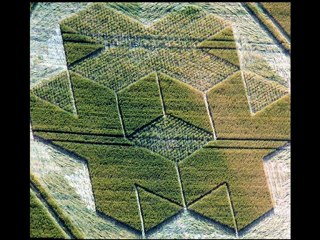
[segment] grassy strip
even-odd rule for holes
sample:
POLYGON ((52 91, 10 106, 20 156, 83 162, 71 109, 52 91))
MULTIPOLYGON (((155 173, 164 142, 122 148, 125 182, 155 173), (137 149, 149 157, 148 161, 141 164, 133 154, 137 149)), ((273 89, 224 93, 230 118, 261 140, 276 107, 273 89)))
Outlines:
MULTIPOLYGON (((188 158, 182 161, 180 165, 181 176, 187 203, 189 203, 201 196, 222 182, 227 182, 229 184, 239 230, 243 228, 272 208, 272 203, 264 172, 262 158, 273 150, 257 150, 221 149, 203 148, 196 152, 188 158)), ((226 208, 225 203, 220 202, 225 210, 217 215, 217 209, 213 207, 207 208, 212 202, 213 194, 212 197, 204 198, 197 204, 199 207, 198 211, 201 211, 204 216, 219 218, 219 216, 228 216, 230 209, 226 208)), ((223 222, 232 228, 234 226, 230 220, 223 222)))
POLYGON ((60 219, 74 236, 77 238, 83 239, 84 237, 82 233, 74 226, 72 222, 66 214, 62 210, 57 204, 56 202, 47 192, 42 186, 36 177, 32 174, 30 174, 31 181, 37 188, 40 192, 44 198, 48 203, 54 210, 56 212, 60 219))
POLYGON ((273 148, 275 149, 280 147, 286 144, 286 141, 261 141, 257 140, 253 141, 248 140, 244 141, 230 140, 214 140, 216 141, 211 141, 205 146, 212 147, 250 147, 255 148, 253 147, 262 148, 273 148))
POLYGON ((49 102, 57 106, 66 111, 73 113, 74 109, 72 99, 72 93, 69 85, 69 81, 66 70, 57 75, 47 81, 42 82, 42 83, 34 88, 30 91, 40 98, 49 102))
POLYGON ((157 83, 156 78, 156 73, 152 73, 141 79, 135 83, 122 90, 118 93, 119 103, 123 116, 124 123, 127 134, 131 134, 134 130, 147 124, 156 118, 163 115, 161 100, 157 83))
POLYGON ((58 224, 50 215, 45 207, 41 202, 36 196, 34 192, 30 190, 30 237, 33 238, 66 238, 67 234, 62 230, 58 224))
POLYGON ((290 45, 287 40, 283 37, 281 33, 276 27, 273 23, 272 21, 262 14, 260 10, 258 9, 254 3, 246 3, 245 5, 248 7, 249 11, 257 17, 266 27, 270 32, 280 43, 286 51, 287 50, 290 54, 290 45))
POLYGON ((266 11, 274 18, 285 31, 290 37, 291 33, 291 24, 290 19, 291 21, 291 15, 290 10, 291 6, 290 2, 262 2, 261 4, 266 11))
POLYGON ((156 56, 154 60, 158 70, 162 72, 191 85, 202 91, 204 91, 210 88, 216 84, 221 81, 234 72, 239 68, 207 53, 199 49, 183 50, 176 50, 174 51, 166 49, 162 49, 158 51, 156 56))
POLYGON ((208 93, 208 99, 214 120, 218 138, 233 138, 282 139, 290 139, 290 96, 288 95, 271 104, 262 111, 252 116, 251 115, 244 85, 240 72, 237 73, 213 88, 208 93))
POLYGON ((70 76, 73 87, 75 100, 78 112, 78 117, 74 116, 58 108, 58 107, 40 99, 31 94, 30 99, 31 114, 33 126, 33 129, 39 129, 56 130, 78 132, 96 133, 117 134, 122 134, 122 131, 116 106, 115 95, 111 90, 99 85, 76 74, 71 71, 70 76))
MULTIPOLYGON (((88 160, 93 189, 97 210, 106 214, 136 229, 140 229, 141 225, 138 210, 137 201, 134 189, 134 184, 138 184, 177 202, 181 201, 180 189, 177 179, 174 163, 146 150, 136 147, 130 147, 82 144, 59 142, 53 142, 56 144, 88 160)), ((159 223, 164 219, 160 218, 162 209, 154 205, 154 214, 158 217, 152 222, 159 223)), ((146 205, 152 205, 147 200, 146 205)))
POLYGON ((155 195, 146 191, 143 189, 138 187, 139 194, 141 207, 142 209, 142 213, 144 220, 144 224, 146 232, 147 231, 156 226, 160 223, 164 221, 168 218, 180 211, 182 208, 181 206, 177 205, 155 195))
POLYGON ((160 86, 162 90, 164 101, 166 108, 166 113, 171 114, 205 130, 209 132, 212 132, 209 116, 208 116, 204 101, 203 94, 199 91, 180 81, 176 79, 172 78, 167 75, 160 73, 159 76, 160 86))

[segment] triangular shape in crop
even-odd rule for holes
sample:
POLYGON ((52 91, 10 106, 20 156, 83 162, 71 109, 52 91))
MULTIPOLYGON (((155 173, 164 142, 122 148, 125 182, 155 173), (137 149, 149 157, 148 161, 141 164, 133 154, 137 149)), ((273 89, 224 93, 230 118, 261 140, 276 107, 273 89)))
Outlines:
POLYGON ((231 228, 234 228, 234 221, 228 194, 226 185, 221 185, 221 186, 217 188, 210 193, 199 200, 190 206, 189 208, 205 216, 215 220, 220 223, 226 225, 231 228))
POLYGON ((140 204, 141 206, 143 219, 144 223, 145 231, 147 231, 156 226, 177 213, 182 209, 182 207, 176 204, 171 202, 168 200, 153 194, 139 187, 137 187, 138 192, 139 194, 140 204))
POLYGON ((55 105, 68 112, 76 114, 76 110, 73 95, 71 88, 70 82, 66 70, 58 75, 47 81, 45 81, 41 83, 37 86, 32 89, 32 93, 33 93, 38 97, 55 105))

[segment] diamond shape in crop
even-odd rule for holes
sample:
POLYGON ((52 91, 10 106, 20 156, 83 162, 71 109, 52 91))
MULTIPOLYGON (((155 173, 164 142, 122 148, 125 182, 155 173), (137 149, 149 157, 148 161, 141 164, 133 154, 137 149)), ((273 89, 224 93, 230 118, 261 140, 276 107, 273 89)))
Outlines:
POLYGON ((182 120, 170 115, 166 115, 168 116, 158 118, 153 122, 141 129, 132 134, 129 138, 133 143, 139 146, 147 148, 152 151, 157 153, 172 160, 178 161, 185 158, 200 148, 208 142, 213 140, 213 135, 182 120))

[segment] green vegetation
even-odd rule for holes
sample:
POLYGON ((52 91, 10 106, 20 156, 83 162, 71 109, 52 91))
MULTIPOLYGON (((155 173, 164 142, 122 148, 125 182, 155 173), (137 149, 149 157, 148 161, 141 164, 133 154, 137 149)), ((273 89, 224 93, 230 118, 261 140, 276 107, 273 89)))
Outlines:
POLYGON ((290 2, 265 2, 261 3, 263 7, 279 24, 285 31, 290 37, 291 34, 291 23, 290 19, 291 15, 290 8, 291 10, 291 6, 290 2))
POLYGON ((198 45, 199 48, 210 48, 209 53, 217 57, 226 61, 239 67, 240 65, 235 42, 233 32, 231 27, 227 27, 214 35, 208 39, 204 41, 199 44, 198 45))
POLYGON ((74 107, 72 96, 72 92, 70 88, 70 85, 67 73, 68 72, 64 71, 51 79, 48 80, 43 82, 39 85, 33 88, 31 92, 40 98, 53 104, 68 112, 74 113, 75 110, 74 107))
POLYGON ((60 23, 60 28, 62 35, 62 37, 65 33, 76 34, 77 34, 77 31, 71 27, 70 26, 66 26, 66 25, 60 23))
POLYGON ((143 189, 138 187, 139 196, 141 205, 144 222, 145 230, 147 231, 164 221, 178 212, 182 209, 182 207, 167 200, 159 197, 153 194, 148 192, 143 189))
POLYGON ((103 48, 104 46, 101 41, 99 41, 97 37, 91 37, 84 35, 78 34, 62 33, 62 37, 64 42, 64 46, 66 54, 67 63, 70 64, 83 58, 103 48))
POLYGON ((263 23, 270 32, 280 43, 286 51, 287 50, 290 54, 290 44, 277 28, 272 21, 259 10, 255 4, 256 3, 246 3, 246 5, 251 12, 263 23))
MULTIPOLYGON (((227 182, 229 184, 239 230, 243 228, 272 208, 272 203, 264 172, 262 157, 274 150, 232 149, 223 149, 203 148, 191 155, 180 163, 181 176, 187 203, 188 204, 223 182, 227 182)), ((229 209, 227 210, 225 201, 220 201, 221 197, 217 199, 227 212, 220 212, 214 208, 204 208, 211 204, 214 196, 210 197, 204 198, 197 205, 197 211, 201 211, 204 216, 212 217, 216 217, 232 228, 234 227, 229 218, 221 219, 229 214, 229 209)))
POLYGON ((158 86, 156 73, 152 73, 123 89, 118 93, 119 103, 122 112, 125 128, 128 135, 138 128, 142 127, 156 118, 163 115, 162 105, 158 86))
POLYGON ((78 132, 92 133, 123 134, 118 114, 115 96, 111 90, 99 85, 72 72, 70 74, 78 115, 77 117, 70 114, 47 102, 42 100, 31 94, 31 111, 32 125, 34 130, 54 130, 78 132))
POLYGON ((205 106, 203 94, 199 91, 182 82, 168 76, 164 74, 160 73, 159 76, 160 86, 162 91, 166 113, 171 114, 205 130, 211 133, 212 129, 207 111, 205 106))
POLYGON ((34 175, 30 174, 31 180, 31 181, 36 187, 40 192, 44 198, 57 214, 61 220, 69 230, 76 238, 83 239, 83 235, 74 225, 69 218, 64 212, 57 204, 55 201, 47 192, 42 186, 39 181, 34 175))
POLYGON ((210 141, 207 145, 206 143, 205 147, 230 147, 239 148, 243 147, 254 148, 272 148, 276 149, 286 144, 288 142, 286 141, 274 141, 250 140, 240 140, 242 141, 236 140, 216 140, 214 141, 210 141))
POLYGON ((97 44, 79 43, 73 43, 65 42, 64 45, 66 53, 67 61, 68 64, 74 63, 76 61, 83 58, 92 53, 103 48, 105 46, 101 44, 97 44))
POLYGON ((233 221, 233 217, 228 197, 228 194, 226 185, 223 185, 218 188, 212 191, 212 192, 190 206, 189 208, 208 217, 228 226, 233 226, 234 222, 233 221))
POLYGON ((226 27, 226 28, 220 31, 209 38, 208 40, 215 41, 234 41, 234 36, 233 32, 232 27, 226 27))
MULTIPOLYGON (((136 229, 140 229, 140 221, 136 196, 134 189, 134 183, 138 184, 151 190, 156 193, 180 203, 181 201, 181 196, 174 163, 158 155, 138 147, 108 146, 59 142, 54 142, 62 147, 88 160, 93 189, 97 210, 115 218, 116 219, 127 224, 136 229)), ((153 209, 154 213, 150 215, 150 220, 146 215, 145 221, 154 224, 160 223, 163 219, 162 208, 155 205, 153 209)), ((145 199, 144 204, 149 205, 153 204, 153 199, 145 199)))
POLYGON ((284 96, 289 92, 287 88, 277 83, 272 81, 268 81, 268 80, 254 73, 250 72, 244 72, 244 77, 247 87, 247 92, 250 99, 250 103, 252 111, 256 112, 260 110, 284 96))
POLYGON ((171 160, 178 161, 186 157, 195 151, 200 148, 209 141, 213 139, 212 134, 201 130, 185 122, 170 115, 167 115, 148 125, 147 126, 131 136, 130 138, 134 144, 147 148, 166 157, 171 160))
POLYGON ((85 43, 98 44, 102 44, 102 42, 94 38, 96 37, 92 36, 88 36, 75 33, 62 32, 62 37, 64 42, 70 42, 85 43))
MULTIPOLYGON (((181 192, 176 167, 178 161, 187 206, 191 209, 230 227, 235 228, 227 189, 224 183, 228 183, 239 231, 272 208, 272 203, 264 172, 262 158, 284 144, 290 137, 290 100, 284 79, 274 72, 266 61, 255 56, 246 65, 247 72, 242 72, 245 79, 241 79, 238 55, 232 29, 225 21, 197 7, 189 6, 174 10, 148 27, 122 14, 127 12, 137 16, 142 9, 141 5, 128 3, 122 6, 116 3, 90 3, 87 8, 61 22, 61 28, 70 76, 65 72, 33 89, 31 93, 31 116, 33 133, 87 160, 97 211, 113 218, 138 231, 141 227, 136 191, 138 191, 146 231, 150 230, 182 209, 181 192), (213 141, 212 125, 207 111, 204 92, 206 92, 218 139, 222 140, 213 141), (251 114, 250 109, 256 114, 251 114)), ((78 238, 83 238, 82 233, 73 224, 35 177, 31 176, 33 182, 70 231, 78 238)), ((288 47, 274 25, 251 3, 246 4, 283 44, 288 47)))
POLYGON ((204 41, 199 44, 198 45, 199 48, 231 48, 236 49, 236 44, 235 44, 233 32, 231 27, 226 27, 226 28, 220 31, 204 41))
POLYGON ((214 117, 215 126, 218 138, 256 138, 260 139, 267 138, 287 139, 290 138, 290 96, 288 95, 280 99, 276 102, 265 108, 264 111, 260 112, 253 116, 251 116, 243 81, 240 72, 230 77, 222 83, 211 89, 208 94, 208 99, 211 110, 214 117))
POLYGON ((36 4, 34 2, 30 2, 30 11, 31 13, 33 6, 36 4))
POLYGON ((67 236, 55 220, 50 215, 45 207, 41 202, 36 196, 34 192, 30 189, 30 237, 33 238, 66 238, 67 236))

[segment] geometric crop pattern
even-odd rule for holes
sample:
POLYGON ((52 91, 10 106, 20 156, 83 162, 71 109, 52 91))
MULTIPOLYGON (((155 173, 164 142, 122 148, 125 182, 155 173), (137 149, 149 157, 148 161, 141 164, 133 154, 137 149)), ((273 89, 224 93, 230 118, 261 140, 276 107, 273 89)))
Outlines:
POLYGON ((223 20, 197 7, 189 6, 168 14, 150 26, 146 26, 111 8, 102 3, 89 4, 86 9, 62 21, 60 25, 68 64, 68 88, 58 84, 44 85, 31 92, 31 112, 34 135, 50 142, 86 160, 89 167, 97 212, 112 218, 131 229, 146 232, 178 213, 184 207, 238 232, 273 208, 264 173, 262 158, 288 140, 290 136, 290 100, 285 89, 254 73, 246 72, 244 82, 241 77, 235 42, 231 26, 223 20), (254 146, 250 145, 260 134, 261 138, 254 146), (58 95, 55 89, 63 89, 58 95), (251 115, 250 110, 260 113, 251 115), (269 96, 264 96, 265 91, 270 92, 269 96), (64 111, 76 113, 72 115, 64 111))
POLYGON ((156 121, 132 135, 128 138, 135 144, 139 146, 145 147, 170 159, 178 161, 183 159, 204 145, 211 140, 213 140, 212 134, 209 133, 197 128, 194 126, 174 117, 174 116, 169 115, 165 117, 163 116, 156 121))

